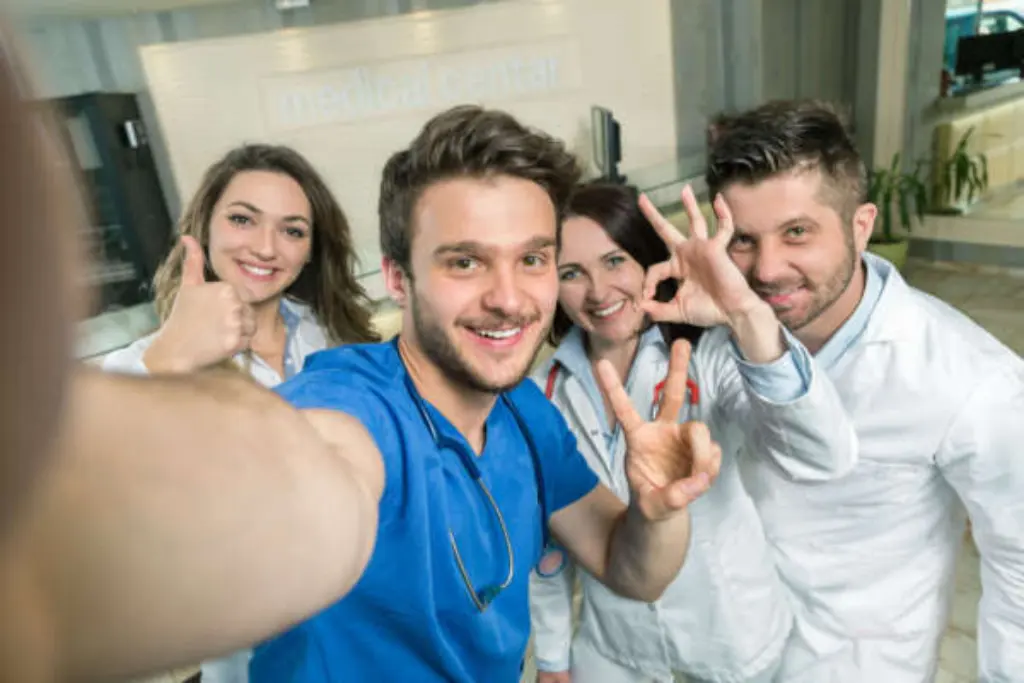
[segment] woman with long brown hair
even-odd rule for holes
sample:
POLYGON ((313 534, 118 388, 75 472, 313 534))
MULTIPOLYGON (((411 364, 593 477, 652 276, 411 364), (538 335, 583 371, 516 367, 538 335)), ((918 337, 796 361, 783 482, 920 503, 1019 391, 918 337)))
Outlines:
MULTIPOLYGON (((156 332, 105 358, 104 369, 140 373, 184 373, 234 363, 260 383, 271 388, 301 370, 307 355, 336 344, 375 341, 379 339, 371 326, 368 299, 353 275, 356 263, 349 226, 340 206, 314 168, 298 152, 283 146, 247 145, 235 149, 210 167, 179 224, 180 238, 154 277, 155 303, 161 326, 156 332)), ((203 683, 245 683, 250 652, 241 651, 227 657, 203 663, 203 683)))
POLYGON ((259 383, 272 387, 299 370, 307 354, 331 345, 377 340, 370 323, 369 301, 354 275, 356 260, 349 225, 340 207, 315 169, 298 152, 284 146, 246 145, 234 149, 209 168, 179 224, 179 239, 154 277, 155 303, 161 325, 158 331, 107 357, 103 366, 108 369, 158 373, 192 371, 232 361, 244 367, 259 383))

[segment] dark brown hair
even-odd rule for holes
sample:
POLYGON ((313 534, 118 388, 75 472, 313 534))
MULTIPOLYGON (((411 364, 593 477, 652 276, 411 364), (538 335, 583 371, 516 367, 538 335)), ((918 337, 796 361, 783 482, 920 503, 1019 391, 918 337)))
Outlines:
MULTIPOLYGON (((637 189, 631 186, 615 184, 604 181, 597 181, 579 186, 570 197, 566 210, 566 218, 583 217, 591 219, 601 227, 612 241, 629 254, 645 271, 653 265, 668 260, 669 254, 667 247, 639 208, 637 189)), ((667 343, 671 344, 676 339, 685 338, 695 345, 704 329, 686 324, 659 323, 659 327, 667 343)), ((559 303, 548 336, 548 342, 555 347, 560 343, 573 324, 568 315, 559 303)), ((656 300, 664 302, 673 299, 679 284, 673 280, 666 280, 659 284, 655 294, 656 300)))
MULTIPOLYGON (((213 210, 228 185, 237 174, 249 171, 268 171, 286 175, 300 185, 310 204, 312 213, 312 248, 309 262, 285 293, 290 297, 309 305, 330 340, 335 343, 377 341, 378 337, 371 325, 369 301, 363 288, 355 279, 355 270, 358 264, 347 219, 334 197, 318 173, 304 157, 289 147, 258 144, 249 144, 234 149, 207 170, 197 191, 179 221, 178 234, 195 237, 206 252, 209 244, 209 226, 213 210)), ((155 304, 162 323, 169 315, 180 285, 184 253, 183 247, 178 240, 154 276, 155 304)), ((208 268, 208 278, 216 277, 208 268)))
POLYGON ((813 100, 772 101, 736 115, 719 115, 709 123, 706 179, 711 198, 732 183, 751 185, 787 172, 818 169, 823 175, 823 200, 832 205, 847 222, 858 205, 866 200, 866 173, 865 166, 842 116, 829 104, 813 100))
POLYGON ((383 256, 393 261, 411 278, 410 256, 413 231, 412 216, 417 200, 429 186, 443 180, 460 177, 483 178, 510 176, 535 182, 545 190, 553 203, 560 221, 567 198, 580 177, 581 171, 576 159, 561 142, 541 132, 525 127, 508 113, 469 105, 460 105, 445 111, 431 119, 407 148, 392 155, 384 167, 378 208, 380 223, 380 245, 383 256))

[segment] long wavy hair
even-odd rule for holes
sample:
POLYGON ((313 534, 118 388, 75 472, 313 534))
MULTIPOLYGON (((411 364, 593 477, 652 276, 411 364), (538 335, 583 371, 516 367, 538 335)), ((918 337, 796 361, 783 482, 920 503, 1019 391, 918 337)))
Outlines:
MULTIPOLYGON (((359 263, 353 245, 350 227, 343 211, 318 173, 304 157, 290 147, 259 144, 247 144, 234 149, 207 170, 198 189, 182 216, 177 228, 178 237, 188 235, 196 239, 206 253, 209 246, 209 228, 213 210, 231 180, 239 173, 250 171, 265 171, 283 174, 295 180, 305 193, 312 210, 312 242, 310 260, 298 277, 283 294, 309 305, 330 341, 336 344, 378 341, 379 337, 371 325, 370 302, 363 287, 358 283, 354 274, 359 263)), ((181 282, 184 250, 178 238, 154 276, 154 295, 156 310, 162 324, 169 316, 181 282)), ((217 278, 207 265, 207 280, 217 278)))
MULTIPOLYGON (((669 254, 667 247, 639 208, 637 190, 630 186, 611 183, 607 181, 595 181, 578 186, 568 200, 565 218, 582 217, 591 219, 603 229, 610 239, 633 258, 645 271, 657 263, 668 260, 669 254)), ((685 338, 695 346, 704 329, 689 324, 657 323, 668 345, 677 339, 685 338)), ((574 324, 559 303, 548 336, 548 342, 553 346, 557 346, 574 324)), ((672 280, 665 280, 656 288, 655 299, 665 303, 674 297, 679 284, 672 280)))

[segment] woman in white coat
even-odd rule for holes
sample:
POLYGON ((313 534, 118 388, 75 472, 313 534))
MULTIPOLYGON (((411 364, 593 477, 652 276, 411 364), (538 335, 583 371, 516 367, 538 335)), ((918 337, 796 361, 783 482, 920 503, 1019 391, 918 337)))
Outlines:
MULTIPOLYGON (((755 508, 742 486, 733 456, 747 438, 796 481, 821 481, 842 475, 855 464, 856 440, 834 390, 800 344, 786 335, 786 351, 772 363, 745 362, 740 338, 751 330, 722 326, 706 330, 692 352, 687 408, 681 418, 705 421, 724 450, 720 475, 712 489, 690 507, 693 523, 691 546, 684 568, 659 601, 649 604, 621 598, 578 569, 558 547, 548 548, 531 579, 531 611, 540 683, 612 683, 634 681, 671 681, 681 673, 692 681, 749 682, 772 681, 793 621, 787 599, 773 564, 755 508), (573 639, 572 592, 576 572, 582 577, 582 621, 573 639)), ((655 408, 667 366, 670 343, 681 335, 696 341, 700 330, 685 323, 713 326, 721 321, 695 276, 681 288, 675 280, 663 282, 656 298, 689 315, 672 315, 676 324, 654 325, 641 307, 646 269, 669 258, 669 252, 639 208, 635 191, 621 185, 593 184, 578 189, 569 206, 559 255, 560 297, 551 340, 558 349, 533 377, 561 410, 579 442, 580 450, 603 482, 626 501, 630 494, 623 470, 623 437, 598 389, 593 369, 599 359, 611 359, 638 411, 648 414, 655 408)), ((691 247, 702 250, 705 267, 733 269, 726 254, 727 230, 708 240, 703 220, 691 195, 687 207, 694 228, 691 247)), ((762 336, 779 340, 781 329, 773 314, 762 318, 762 336)), ((726 277, 742 295, 747 284, 735 272, 726 277)), ((720 224, 728 221, 727 208, 719 204, 720 224)))
MULTIPOLYGON (((264 386, 273 387, 300 370, 307 355, 335 344, 375 341, 366 294, 354 277, 355 255, 348 223, 339 205, 315 169, 298 152, 283 146, 247 145, 235 149, 210 167, 178 226, 180 238, 154 277, 155 303, 161 325, 157 331, 104 358, 105 370, 135 373, 185 373, 221 365, 240 369, 264 386)), ((242 652, 203 665, 202 683, 245 683, 249 652, 242 652)))

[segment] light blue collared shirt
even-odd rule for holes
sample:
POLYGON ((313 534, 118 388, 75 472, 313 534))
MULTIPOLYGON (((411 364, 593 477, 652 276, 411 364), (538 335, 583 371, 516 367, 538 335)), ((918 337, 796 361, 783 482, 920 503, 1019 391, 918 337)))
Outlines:
POLYGON ((294 346, 295 337, 302 319, 302 311, 286 300, 283 296, 280 305, 280 312, 286 328, 286 338, 284 364, 285 376, 281 379, 285 380, 289 379, 300 370, 305 356, 296 352, 294 346))
POLYGON ((865 268, 865 289, 861 299, 852 315, 833 335, 817 353, 816 358, 822 368, 831 368, 854 345, 863 333, 881 296, 888 273, 870 258, 866 257, 862 261, 865 268))
POLYGON ((730 343, 740 373, 747 385, 763 398, 775 403, 788 403, 803 397, 808 391, 811 374, 811 358, 807 351, 786 328, 782 327, 786 349, 781 357, 769 363, 757 364, 745 360, 734 338, 730 337, 730 343))

